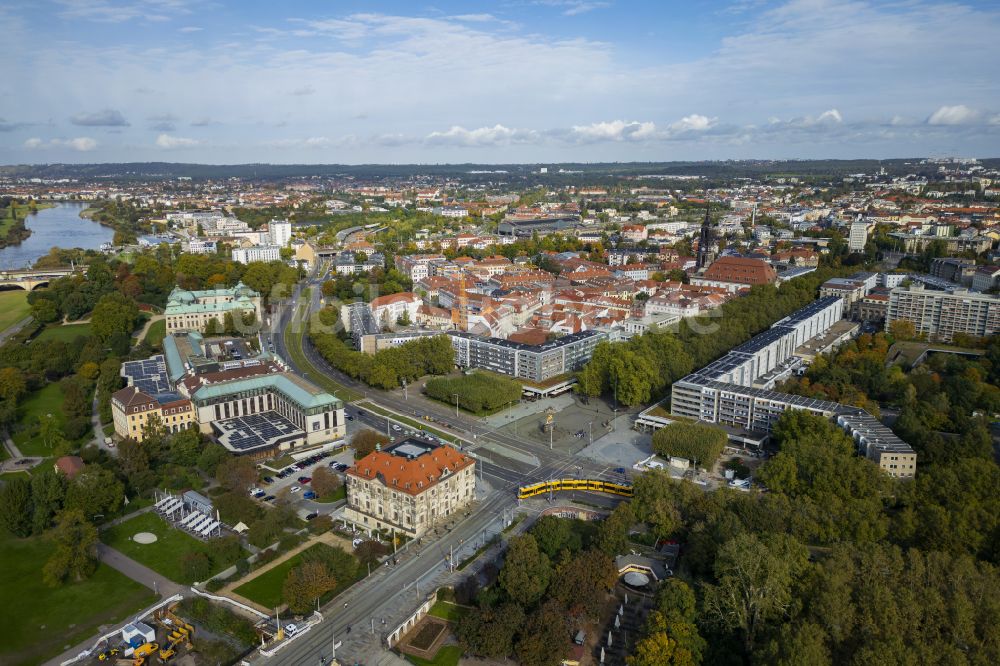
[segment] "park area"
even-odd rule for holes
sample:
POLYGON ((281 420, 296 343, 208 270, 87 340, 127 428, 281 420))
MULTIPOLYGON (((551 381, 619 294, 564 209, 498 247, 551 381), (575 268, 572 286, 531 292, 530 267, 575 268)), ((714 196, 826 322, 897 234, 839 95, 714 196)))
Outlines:
POLYGON ((316 543, 285 561, 269 569, 233 590, 237 594, 265 608, 274 609, 284 604, 282 594, 285 581, 292 569, 311 559, 319 560, 327 564, 328 570, 336 582, 336 587, 321 598, 321 604, 328 601, 362 577, 363 572, 359 562, 354 556, 341 549, 322 543, 316 543))
POLYGON ((52 449, 44 442, 39 434, 37 425, 40 418, 51 415, 60 428, 64 426, 65 417, 62 409, 63 395, 61 387, 58 383, 50 383, 25 398, 18 407, 18 422, 24 425, 24 429, 17 431, 12 435, 12 439, 23 455, 46 457, 53 455, 52 449))
POLYGON ((42 568, 51 555, 53 543, 41 537, 18 539, 0 530, 0 624, 0 664, 38 664, 96 633, 99 626, 119 622, 155 601, 153 592, 106 565, 100 565, 92 577, 80 583, 69 583, 57 588, 48 587, 42 580, 42 568))
POLYGON ((207 579, 209 575, 216 573, 235 563, 241 552, 230 548, 228 552, 222 554, 211 546, 211 542, 203 542, 180 530, 175 529, 154 513, 145 513, 101 532, 101 541, 164 576, 179 583, 188 584, 207 579), (141 543, 133 538, 138 534, 152 534, 157 538, 151 543, 141 543), (199 560, 197 567, 190 564, 192 554, 199 560), (207 569, 203 560, 194 554, 203 555, 208 562, 207 569))
POLYGON ((29 315, 30 307, 27 302, 27 292, 19 289, 17 290, 0 291, 0 333, 29 315))
POLYGON ((57 340, 65 342, 70 342, 74 340, 78 337, 87 337, 91 335, 92 329, 90 323, 81 323, 77 324, 53 325, 46 328, 35 338, 40 341, 57 340))

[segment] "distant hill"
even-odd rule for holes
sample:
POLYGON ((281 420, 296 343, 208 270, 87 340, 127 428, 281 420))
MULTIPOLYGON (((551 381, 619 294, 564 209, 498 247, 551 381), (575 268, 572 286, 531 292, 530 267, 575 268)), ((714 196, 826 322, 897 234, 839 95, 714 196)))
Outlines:
MULTIPOLYGON (((541 183, 561 184, 567 181, 580 182, 580 175, 593 177, 682 176, 702 176, 708 179, 763 176, 838 177, 854 173, 870 173, 881 167, 891 174, 936 171, 936 165, 919 165, 920 158, 886 160, 751 160, 662 162, 596 163, 381 165, 255 164, 219 165, 155 162, 137 163, 0 165, 0 175, 9 177, 103 179, 120 181, 189 178, 196 180, 231 178, 262 180, 344 177, 367 179, 391 179, 422 175, 444 177, 461 177, 465 181, 529 180, 541 183), (549 170, 545 175, 538 172, 542 165, 549 170)), ((1000 159, 983 160, 984 166, 1000 166, 1000 159)))

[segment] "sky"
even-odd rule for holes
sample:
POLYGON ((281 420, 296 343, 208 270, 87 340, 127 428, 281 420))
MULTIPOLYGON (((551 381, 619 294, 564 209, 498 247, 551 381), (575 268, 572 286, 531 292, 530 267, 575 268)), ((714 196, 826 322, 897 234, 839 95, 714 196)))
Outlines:
POLYGON ((69 162, 334 163, 516 163, 754 159, 869 158, 936 156, 1000 157, 1000 1, 935 2, 919 0, 656 0, 498 0, 494 2, 354 2, 347 0, 0 0, 5 52, 0 61, 0 164, 69 162))

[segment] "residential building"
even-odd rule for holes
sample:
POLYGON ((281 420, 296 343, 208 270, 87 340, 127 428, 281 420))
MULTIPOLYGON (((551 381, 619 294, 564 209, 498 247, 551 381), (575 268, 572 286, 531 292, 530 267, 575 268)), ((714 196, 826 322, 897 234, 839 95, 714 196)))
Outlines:
POLYGON ((480 368, 536 383, 540 383, 579 369, 590 359, 597 344, 608 337, 606 332, 588 330, 557 338, 540 345, 529 345, 493 337, 480 337, 464 331, 448 331, 456 354, 456 365, 465 368, 480 368))
POLYGON ((413 438, 408 438, 384 450, 376 450, 355 463, 346 473, 347 505, 344 519, 365 530, 388 530, 401 533, 413 538, 421 536, 436 525, 453 518, 474 500, 475 492, 475 461, 449 445, 437 445, 413 438))
POLYGON ((231 289, 222 288, 211 290, 194 291, 175 288, 169 296, 165 310, 166 329, 168 333, 180 331, 204 331, 209 321, 215 319, 220 329, 224 323, 226 314, 232 314, 234 318, 252 314, 257 322, 261 322, 261 295, 241 282, 231 289))
POLYGON ((231 252, 231 256, 232 260, 242 264, 246 264, 254 262, 267 262, 276 261, 281 259, 281 247, 274 245, 261 245, 242 248, 234 248, 231 252))
POLYGON ((130 438, 139 442, 145 440, 145 427, 154 418, 170 432, 178 432, 196 423, 191 401, 175 393, 161 394, 154 396, 144 392, 135 386, 128 386, 112 394, 111 399, 112 416, 116 434, 122 438, 130 438))
POLYGON ((268 223, 269 244, 280 248, 287 247, 291 241, 291 232, 292 224, 287 220, 279 220, 273 219, 268 223))
POLYGON ((991 336, 1000 329, 1000 297, 990 294, 979 293, 957 288, 946 290, 926 289, 923 285, 914 284, 907 287, 899 287, 891 291, 886 320, 887 327, 897 320, 907 320, 913 323, 917 332, 925 334, 931 340, 949 342, 957 332, 979 337, 991 336))
POLYGON ((982 266, 977 268, 972 280, 972 289, 975 291, 983 292, 992 290, 996 288, 1000 277, 1000 266, 994 266, 982 266))
POLYGON ((863 252, 868 239, 868 223, 859 217, 858 219, 851 223, 849 231, 848 243, 848 247, 851 252, 863 252))
POLYGON ((411 292, 403 292, 374 298, 369 304, 369 309, 374 320, 381 326, 392 327, 401 319, 413 323, 417 321, 418 311, 422 302, 420 296, 411 292))

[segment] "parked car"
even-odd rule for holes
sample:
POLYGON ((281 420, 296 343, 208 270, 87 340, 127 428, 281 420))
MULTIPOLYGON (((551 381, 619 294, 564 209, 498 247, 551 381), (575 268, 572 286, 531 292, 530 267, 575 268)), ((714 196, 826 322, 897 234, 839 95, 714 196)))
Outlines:
POLYGON ((294 494, 299 492, 302 490, 300 486, 293 486, 290 488, 290 492, 294 494))
POLYGON ((306 484, 310 482, 311 481, 311 477, 305 476, 298 476, 297 481, 302 484, 306 484))
POLYGON ((266 484, 270 484, 274 482, 274 478, 270 476, 266 476, 261 480, 266 484))
POLYGON ((401 430, 401 427, 397 424, 392 424, 391 428, 392 428, 393 431, 397 431, 397 432, 401 430))
POLYGON ((318 516, 318 513, 314 512, 307 514, 305 518, 306 521, 310 521, 314 519, 318 516))
POLYGON ((311 490, 307 490, 303 495, 304 499, 310 500, 311 499, 315 499, 317 496, 315 492, 311 490))
POLYGON ((268 502, 270 502, 276 499, 276 495, 268 495, 263 498, 263 501, 268 502))

